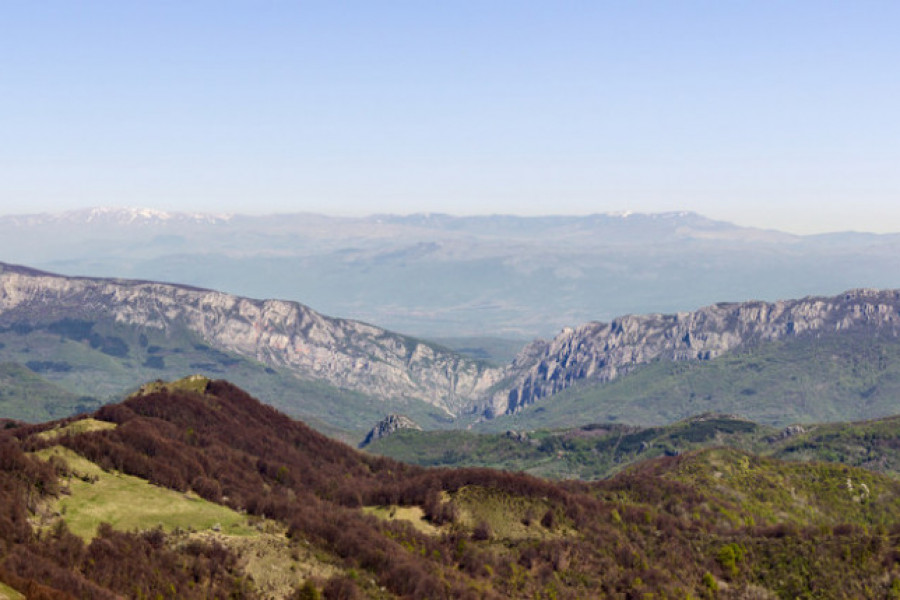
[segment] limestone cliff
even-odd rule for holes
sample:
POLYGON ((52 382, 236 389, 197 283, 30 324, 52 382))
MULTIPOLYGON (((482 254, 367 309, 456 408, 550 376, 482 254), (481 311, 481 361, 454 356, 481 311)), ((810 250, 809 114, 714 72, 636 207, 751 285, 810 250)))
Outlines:
POLYGON ((423 429, 408 417, 404 415, 390 414, 380 421, 368 432, 363 441, 359 444, 359 448, 363 448, 375 441, 393 434, 402 429, 413 429, 421 431, 423 429))
POLYGON ((382 399, 407 397, 423 400, 454 416, 470 409, 475 398, 483 397, 502 374, 502 369, 489 367, 439 347, 360 322, 327 317, 299 303, 277 300, 256 300, 198 288, 142 281, 64 277, 0 263, 0 326, 18 322, 46 323, 68 318, 89 320, 108 319, 125 325, 169 331, 187 330, 213 347, 257 360, 268 365, 288 368, 300 376, 359 391, 382 399))
POLYGON ((299 303, 276 300, 256 300, 198 288, 142 281, 64 277, 0 263, 0 327, 19 323, 48 324, 64 319, 101 320, 169 333, 187 332, 211 347, 244 356, 270 366, 288 369, 300 377, 354 390, 385 401, 411 399, 426 401, 451 417, 477 411, 488 417, 516 412, 538 399, 548 397, 581 382, 607 382, 653 360, 710 360, 738 347, 820 333, 864 330, 874 335, 900 337, 900 291, 854 290, 835 297, 814 297, 770 303, 758 301, 716 304, 689 313, 622 316, 609 323, 593 322, 563 330, 554 340, 533 342, 505 369, 491 367, 432 344, 357 321, 329 318, 299 303))
POLYGON ((664 315, 625 316, 608 323, 591 322, 575 328, 567 328, 551 341, 536 341, 525 348, 508 369, 507 377, 485 403, 484 412, 488 416, 515 412, 538 399, 550 396, 583 381, 605 382, 628 372, 638 365, 655 360, 709 360, 740 346, 821 332, 868 328, 874 334, 897 336, 900 332, 900 291, 861 290, 850 291, 835 297, 811 297, 792 301, 730 303, 716 304, 693 312, 664 315))

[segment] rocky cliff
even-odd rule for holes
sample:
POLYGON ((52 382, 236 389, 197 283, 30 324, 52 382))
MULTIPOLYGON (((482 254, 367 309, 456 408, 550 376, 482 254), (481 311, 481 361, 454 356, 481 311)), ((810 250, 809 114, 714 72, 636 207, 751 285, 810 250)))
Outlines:
POLYGON ((834 298, 815 297, 770 303, 756 301, 741 303, 716 304, 693 312, 664 315, 623 316, 608 323, 591 322, 575 328, 567 328, 551 341, 536 341, 525 348, 508 369, 506 378, 484 405, 486 416, 515 412, 538 399, 550 396, 583 381, 605 382, 628 372, 637 366, 655 360, 709 360, 740 346, 823 332, 867 328, 874 334, 897 337, 900 332, 900 291, 863 290, 850 291, 834 298))
POLYGON ((110 320, 121 324, 170 332, 187 330, 213 347, 251 358, 271 366, 288 368, 300 376, 359 391, 382 399, 407 397, 423 400, 454 416, 471 408, 474 399, 484 396, 502 374, 502 369, 492 368, 436 346, 360 322, 326 317, 303 305, 279 300, 255 300, 203 289, 142 281, 64 277, 0 263, 0 325, 19 323, 49 323, 63 319, 110 320))
POLYGON ((425 401, 451 417, 477 411, 489 417, 517 412, 523 407, 582 382, 607 382, 653 360, 710 360, 739 347, 826 332, 865 330, 874 335, 900 337, 900 291, 854 290, 835 297, 815 297, 770 303, 757 301, 709 306, 690 313, 621 316, 609 323, 594 322, 563 330, 554 340, 533 342, 505 369, 491 367, 432 344, 357 321, 330 318, 297 303, 278 300, 256 300, 204 289, 145 281, 64 277, 0 263, 0 327, 18 324, 51 324, 65 319, 105 321, 176 336, 184 332, 218 350, 230 352, 269 366, 288 369, 299 377, 357 391, 384 401, 411 399, 425 401))
POLYGON ((402 429, 413 429, 421 431, 421 427, 408 417, 404 415, 390 414, 380 421, 368 432, 363 441, 359 444, 359 448, 363 448, 375 441, 391 435, 402 429))

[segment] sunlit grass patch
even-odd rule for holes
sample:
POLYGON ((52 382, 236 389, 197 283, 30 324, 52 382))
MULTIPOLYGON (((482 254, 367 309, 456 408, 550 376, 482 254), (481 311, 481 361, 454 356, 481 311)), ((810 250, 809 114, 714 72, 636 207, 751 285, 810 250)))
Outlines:
POLYGON ((63 425, 37 434, 37 437, 44 439, 54 439, 66 435, 73 435, 95 431, 107 430, 116 428, 117 424, 90 418, 86 418, 63 425))
POLYGON ((94 537, 98 524, 105 522, 120 530, 145 530, 161 526, 166 532, 177 529, 198 531, 215 529, 229 535, 254 535, 258 531, 248 524, 247 517, 231 509, 202 499, 192 493, 182 493, 152 485, 143 479, 119 473, 103 471, 100 467, 68 449, 58 446, 38 452, 39 457, 46 459, 56 455, 65 461, 72 473, 63 483, 63 492, 50 508, 52 512, 59 513, 72 532, 86 539, 94 537))
POLYGON ((389 506, 371 506, 362 508, 364 512, 385 520, 401 520, 409 522, 420 532, 430 535, 436 535, 441 530, 429 522, 425 518, 424 510, 420 507, 416 506, 407 507, 391 505, 389 506))
POLYGON ((182 537, 175 536, 176 543, 186 543, 192 540, 201 540, 205 542, 217 542, 228 548, 240 557, 240 564, 243 571, 253 579, 256 588, 264 598, 286 598, 307 579, 325 580, 344 571, 330 561, 331 557, 322 554, 302 539, 288 539, 285 535, 285 528, 267 520, 257 536, 235 536, 209 531, 187 534, 182 537))
POLYGON ((210 382, 210 379, 202 375, 196 374, 172 382, 158 381, 148 383, 141 386, 136 395, 146 395, 159 392, 175 392, 179 391, 199 393, 203 393, 210 382))
POLYGON ((550 503, 546 501, 507 494, 498 490, 475 486, 465 486, 452 495, 453 502, 460 506, 460 523, 473 528, 486 524, 493 537, 510 540, 554 537, 566 534, 569 528, 559 521, 551 530, 541 524, 542 518, 551 507, 550 503))

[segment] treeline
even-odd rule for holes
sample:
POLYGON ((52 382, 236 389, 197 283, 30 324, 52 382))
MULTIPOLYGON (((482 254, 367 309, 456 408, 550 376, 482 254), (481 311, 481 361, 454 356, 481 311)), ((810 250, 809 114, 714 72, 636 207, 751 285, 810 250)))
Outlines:
POLYGON ((44 532, 33 529, 28 516, 39 510, 41 502, 59 493, 58 478, 60 465, 39 460, 23 452, 17 438, 7 435, 0 437, 0 579, 25 595, 29 600, 87 598, 102 600, 129 597, 229 598, 239 593, 244 584, 236 568, 237 558, 219 544, 193 542, 180 553, 167 548, 164 534, 159 530, 140 533, 117 532, 107 525, 101 526, 95 538, 88 544, 68 531, 62 520, 51 530, 44 532))

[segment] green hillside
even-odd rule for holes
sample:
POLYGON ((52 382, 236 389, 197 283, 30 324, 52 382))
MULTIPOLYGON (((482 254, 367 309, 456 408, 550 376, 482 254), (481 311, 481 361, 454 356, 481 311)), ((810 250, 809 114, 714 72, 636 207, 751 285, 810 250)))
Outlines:
POLYGON ((534 475, 556 478, 598 479, 607 477, 635 462, 659 456, 673 455, 713 445, 727 445, 748 450, 763 450, 764 438, 776 435, 777 430, 741 419, 720 415, 703 415, 666 426, 646 428, 613 424, 599 424, 561 430, 539 430, 524 432, 488 433, 402 430, 366 446, 367 451, 424 466, 480 466, 526 472, 534 475))
POLYGON ((900 477, 900 416, 858 422, 816 424, 779 429, 728 416, 710 414, 690 418, 670 425, 646 428, 613 424, 600 424, 568 429, 497 433, 403 430, 374 442, 365 448, 369 452, 424 466, 480 466, 526 472, 544 477, 591 479, 606 478, 637 462, 660 456, 673 456, 699 449, 725 446, 787 461, 816 461, 842 463, 900 477))
POLYGON ((636 464, 634 470, 644 475, 659 476, 689 485, 694 491, 716 499, 718 519, 729 521, 732 526, 757 525, 774 525, 786 521, 797 527, 828 526, 843 524, 889 528, 900 521, 900 481, 863 469, 832 463, 799 463, 758 456, 730 448, 712 448, 688 454, 669 464, 654 462, 636 464))
POLYGON ((541 399, 518 414, 490 420, 475 426, 482 431, 574 427, 594 422, 616 422, 634 425, 661 425, 706 412, 734 414, 757 422, 780 426, 789 424, 869 419, 896 414, 900 401, 900 339, 862 331, 806 335, 734 351, 709 361, 656 361, 603 384, 585 382, 553 396, 541 399))
MULTIPOLYGON (((82 410, 90 410, 103 403, 119 400, 142 383, 156 379, 173 380, 192 374, 201 374, 211 377, 226 377, 244 387, 268 403, 294 416, 305 418, 336 436, 344 436, 344 431, 364 430, 384 416, 383 402, 355 391, 338 388, 322 382, 301 379, 285 369, 275 369, 258 362, 212 348, 190 335, 107 322, 65 319, 38 327, 26 326, 0 327, 0 363, 15 363, 26 367, 5 367, 0 394, 0 417, 34 422, 67 416, 82 410)), ((428 427, 446 427, 446 414, 422 401, 408 399, 396 401, 403 410, 428 427)))
POLYGON ((61 497, 49 506, 50 512, 61 514, 71 532, 88 540, 94 537, 100 524, 107 523, 120 530, 146 530, 158 527, 168 532, 178 529, 214 530, 233 535, 251 535, 256 531, 248 525, 246 517, 221 505, 206 501, 195 495, 184 494, 149 484, 146 480, 119 473, 111 473, 64 447, 54 446, 36 453, 43 460, 53 459, 59 464, 65 464, 66 479, 61 497))
POLYGON ((11 362, 0 362, 0 417, 35 422, 60 418, 81 412, 92 410, 99 406, 100 402, 94 397, 72 393, 62 386, 52 382, 19 363, 11 362))
POLYGON ((900 476, 900 415, 881 419, 850 423, 840 423, 824 424, 808 427, 804 431, 777 441, 774 445, 773 456, 789 460, 818 460, 842 463, 900 476))

